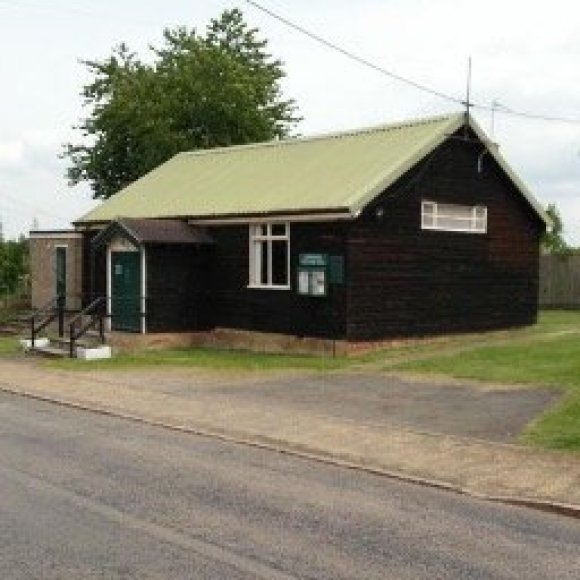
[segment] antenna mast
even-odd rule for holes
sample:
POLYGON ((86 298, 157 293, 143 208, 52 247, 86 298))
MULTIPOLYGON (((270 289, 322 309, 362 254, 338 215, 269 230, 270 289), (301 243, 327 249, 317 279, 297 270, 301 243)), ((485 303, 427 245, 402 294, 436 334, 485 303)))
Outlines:
POLYGON ((498 100, 494 99, 491 104, 491 119, 490 136, 493 140, 494 137, 495 127, 495 113, 496 111, 501 105, 498 100))
POLYGON ((472 67, 472 63, 471 56, 469 56, 468 61, 467 77, 466 92, 466 98, 464 103, 466 107, 466 119, 468 119, 470 114, 470 109, 472 105, 471 100, 470 102, 471 85, 472 67))

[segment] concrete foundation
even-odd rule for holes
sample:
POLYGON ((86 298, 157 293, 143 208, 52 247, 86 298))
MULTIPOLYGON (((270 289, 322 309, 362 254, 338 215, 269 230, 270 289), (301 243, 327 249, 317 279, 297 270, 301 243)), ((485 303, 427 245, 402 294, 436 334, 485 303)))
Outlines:
POLYGON ((340 356, 347 354, 347 343, 343 341, 336 341, 306 337, 299 337, 288 335, 220 328, 211 331, 186 333, 159 333, 145 334, 113 332, 107 336, 107 343, 121 351, 132 351, 144 349, 156 349, 198 346, 245 350, 260 352, 298 354, 311 354, 329 356, 335 355, 340 356))
MULTIPOLYGON (((430 337, 407 339, 393 339, 378 341, 347 342, 343 340, 337 341, 308 337, 220 328, 211 331, 197 332, 153 333, 142 334, 138 333, 112 332, 106 334, 106 344, 111 346, 114 352, 133 352, 141 350, 157 350, 173 348, 210 347, 226 350, 245 350, 257 352, 297 354, 306 354, 322 356, 349 356, 360 355, 378 350, 425 343, 442 342, 446 337, 430 337)), ((50 326, 56 333, 56 322, 50 326)), ((462 335, 447 335, 456 337, 462 335)))
POLYGON ((184 348, 195 346, 210 347, 227 350, 247 350, 257 352, 296 354, 306 354, 322 356, 355 356, 383 349, 420 344, 440 342, 451 336, 458 338, 460 334, 407 339, 392 339, 377 341, 348 342, 343 340, 332 341, 332 340, 271 333, 222 328, 218 328, 211 331, 201 332, 167 333, 155 333, 147 334, 114 332, 107 335, 107 341, 115 350, 128 352, 147 349, 184 348))

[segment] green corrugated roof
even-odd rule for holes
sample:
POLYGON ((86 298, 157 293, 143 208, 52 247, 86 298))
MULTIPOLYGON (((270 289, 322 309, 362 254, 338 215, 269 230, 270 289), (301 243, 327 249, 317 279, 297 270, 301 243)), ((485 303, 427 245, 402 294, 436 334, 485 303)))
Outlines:
MULTIPOLYGON (((293 213, 343 212, 353 217, 371 200, 464 124, 465 117, 463 113, 312 138, 299 138, 249 145, 181 153, 125 188, 80 219, 77 223, 104 222, 120 217, 147 218, 174 217, 207 218, 293 213)), ((522 184, 503 162, 504 168, 536 209, 542 211, 522 184)), ((490 148, 494 157, 499 155, 490 148)))

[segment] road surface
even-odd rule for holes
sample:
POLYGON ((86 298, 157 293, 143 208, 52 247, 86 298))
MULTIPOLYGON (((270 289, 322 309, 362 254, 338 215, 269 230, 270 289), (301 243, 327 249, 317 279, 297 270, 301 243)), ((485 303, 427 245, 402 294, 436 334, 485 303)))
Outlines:
POLYGON ((493 504, 458 495, 272 452, 167 430, 0 393, 0 579, 172 578, 264 578, 379 579, 488 578, 580 578, 580 521, 520 508, 493 504))

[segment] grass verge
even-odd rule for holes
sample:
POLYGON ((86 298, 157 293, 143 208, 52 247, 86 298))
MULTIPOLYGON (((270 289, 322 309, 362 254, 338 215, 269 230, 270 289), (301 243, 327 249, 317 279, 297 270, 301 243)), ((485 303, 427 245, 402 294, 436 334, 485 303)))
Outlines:
POLYGON ((258 353, 246 351, 221 350, 209 348, 183 348, 181 349, 153 350, 119 354, 110 359, 91 361, 68 360, 70 359, 49 361, 48 364, 52 367, 83 370, 94 369, 121 369, 135 367, 168 366, 205 368, 214 370, 237 371, 252 371, 286 369, 327 370, 343 368, 349 363, 346 359, 316 356, 258 353))
POLYGON ((18 338, 13 336, 0 336, 0 356, 14 355, 22 351, 18 342, 18 338))

